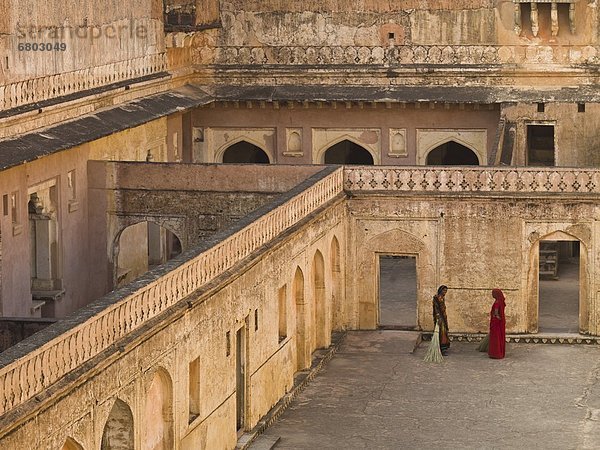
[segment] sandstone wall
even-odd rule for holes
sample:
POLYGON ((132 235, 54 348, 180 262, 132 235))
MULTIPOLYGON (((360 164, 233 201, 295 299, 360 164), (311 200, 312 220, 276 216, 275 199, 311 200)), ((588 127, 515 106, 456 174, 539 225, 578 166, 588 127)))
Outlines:
POLYGON ((353 327, 374 328, 378 324, 376 256, 380 253, 417 256, 418 326, 424 329, 432 329, 431 298, 440 284, 448 285, 447 308, 452 330, 456 332, 482 332, 487 329, 491 290, 497 286, 504 291, 507 299, 507 333, 536 332, 538 319, 537 254, 540 239, 580 240, 582 275, 580 282, 580 331, 595 334, 598 324, 594 311, 596 307, 595 294, 598 288, 596 265, 597 252, 594 246, 597 234, 600 211, 593 202, 584 199, 570 198, 565 199, 534 196, 503 198, 493 196, 423 197, 415 194, 411 196, 355 197, 348 201, 350 214, 348 274, 359 274, 357 278, 348 277, 347 304, 357 308, 353 327))
MULTIPOLYGON (((245 339, 246 388, 245 429, 249 429, 291 388, 297 367, 299 324, 303 327, 300 335, 309 354, 317 347, 317 335, 325 332, 329 336, 334 310, 339 322, 349 322, 340 316, 343 293, 338 290, 340 283, 333 279, 340 256, 332 254, 333 242, 344 242, 344 203, 336 202, 288 236, 276 239, 269 249, 247 260, 232 279, 228 274, 184 302, 184 308, 176 307, 132 334, 122 343, 122 352, 110 350, 83 368, 79 375, 83 382, 68 395, 45 403, 34 420, 27 420, 1 438, 0 447, 9 448, 26 444, 39 449, 60 448, 69 436, 85 448, 99 447, 107 421, 116 403, 130 409, 133 423, 133 442, 136 447, 159 441, 169 448, 195 449, 200 448, 234 448, 236 443, 236 335, 241 329, 245 339), (322 255, 325 263, 324 293, 325 309, 316 311, 314 296, 315 276, 312 266, 317 254, 322 255), (201 401, 198 415, 190 415, 190 366, 195 360, 200 368, 197 391, 201 401), (287 337, 281 341, 279 329, 279 290, 286 286, 287 337), (303 296, 299 298, 291 286, 298 267, 304 275, 303 296), (151 406, 159 401, 167 407, 158 410, 165 415, 149 413, 157 409, 151 406), (157 430, 170 430, 171 434, 157 435, 157 430), (298 310, 305 314, 301 320, 298 316, 298 310), (319 324, 328 328, 316 331, 319 324)), ((328 338, 322 345, 330 344, 328 338)))

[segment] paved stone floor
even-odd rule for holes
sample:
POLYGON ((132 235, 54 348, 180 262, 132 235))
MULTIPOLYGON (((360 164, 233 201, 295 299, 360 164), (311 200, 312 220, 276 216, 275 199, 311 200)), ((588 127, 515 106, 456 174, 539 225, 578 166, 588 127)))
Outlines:
MULTIPOLYGON (((423 363, 427 342, 422 343, 412 355, 417 333, 386 330, 348 333, 337 354, 265 433, 263 440, 281 437, 275 449, 532 449, 600 449, 600 347, 589 345, 507 344, 507 359, 493 360, 476 351, 476 343, 453 342, 450 354, 442 364, 423 363)), ((260 448, 260 437, 252 448, 260 448)))

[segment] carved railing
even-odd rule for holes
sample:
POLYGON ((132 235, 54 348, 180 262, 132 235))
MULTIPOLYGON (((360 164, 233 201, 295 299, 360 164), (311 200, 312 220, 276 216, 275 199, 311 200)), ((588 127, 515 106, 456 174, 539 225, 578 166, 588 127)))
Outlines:
POLYGON ((99 87, 164 71, 166 70, 166 53, 160 53, 98 66, 26 80, 0 86, 0 111, 14 108, 99 87))
POLYGON ((600 60, 600 47, 588 46, 545 46, 541 45, 521 46, 478 45, 405 45, 401 46, 224 46, 202 49, 200 62, 206 64, 233 65, 260 65, 264 64, 285 65, 381 65, 388 66, 418 64, 443 65, 470 64, 598 64, 600 60))
POLYGON ((517 194, 560 193, 585 194, 587 193, 600 194, 600 169, 544 168, 522 167, 518 168, 480 167, 475 168, 455 167, 359 167, 355 168, 346 168, 344 172, 344 188, 350 191, 378 191, 447 193, 480 192, 517 194))
POLYGON ((84 322, 76 326, 12 363, 0 369, 0 416, 50 386, 66 374, 101 352, 160 313, 197 290, 272 239, 342 192, 343 188, 343 169, 337 169, 308 188, 208 250, 199 254, 178 267, 103 310, 84 322))

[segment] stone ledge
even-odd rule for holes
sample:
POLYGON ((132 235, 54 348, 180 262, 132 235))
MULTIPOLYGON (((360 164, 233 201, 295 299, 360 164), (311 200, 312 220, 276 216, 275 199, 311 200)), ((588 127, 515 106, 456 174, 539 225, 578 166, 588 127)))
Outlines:
POLYGON ((266 413, 252 430, 243 434, 238 440, 235 450, 246 450, 257 438, 261 434, 278 419, 291 403, 304 389, 313 378, 321 371, 323 367, 337 352, 346 335, 346 332, 334 332, 332 335, 332 344, 326 349, 319 349, 314 352, 311 367, 297 373, 294 377, 294 384, 291 390, 280 399, 267 414, 266 413))
MULTIPOLYGON (((537 334, 506 334, 506 342, 511 343, 555 344, 568 344, 600 345, 600 337, 596 336, 590 336, 572 333, 541 333, 537 334)), ((479 333, 470 334, 466 333, 450 333, 450 342, 479 342, 487 335, 479 333)), ((432 333, 425 332, 420 334, 423 341, 430 341, 432 333)))

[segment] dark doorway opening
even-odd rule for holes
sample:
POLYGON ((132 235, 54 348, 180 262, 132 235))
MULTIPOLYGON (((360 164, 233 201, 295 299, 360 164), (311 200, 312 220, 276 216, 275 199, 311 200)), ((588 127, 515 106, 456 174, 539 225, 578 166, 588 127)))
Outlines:
POLYGON ((359 145, 348 140, 344 140, 332 146, 325 152, 324 161, 325 164, 338 164, 373 165, 374 161, 372 155, 365 149, 359 145))
POLYGON ((242 141, 230 146, 223 154, 223 163, 249 163, 268 164, 270 163, 268 155, 263 150, 256 146, 245 141, 242 141))
POLYGON ((449 141, 431 150, 427 156, 426 165, 479 165, 479 160, 476 154, 472 150, 465 146, 454 141, 449 141))
POLYGON ((560 332, 565 333, 579 333, 579 299, 580 243, 576 241, 541 241, 539 253, 539 307, 538 328, 539 332, 554 333, 560 332))
POLYGON ((417 291, 416 256, 380 255, 379 260, 379 324, 380 328, 401 329, 415 329, 417 325, 417 291))
POLYGON ((527 125, 527 160, 529 166, 555 166, 554 132, 554 125, 527 125))

